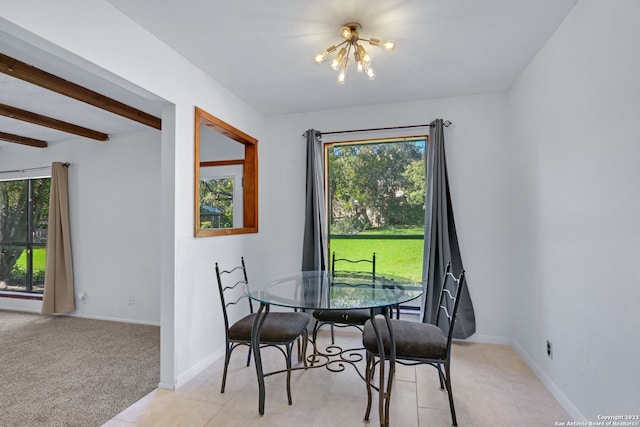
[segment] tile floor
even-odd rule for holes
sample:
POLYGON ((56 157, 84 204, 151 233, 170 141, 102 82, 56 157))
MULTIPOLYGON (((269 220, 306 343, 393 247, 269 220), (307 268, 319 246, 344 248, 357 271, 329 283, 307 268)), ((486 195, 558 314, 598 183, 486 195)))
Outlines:
MULTIPOLYGON (((339 426, 378 426, 377 395, 374 391, 374 404, 369 424, 362 420, 367 403, 365 384, 349 364, 344 371, 335 373, 323 368, 296 371, 292 376, 293 406, 287 404, 284 373, 266 378, 265 416, 258 415, 258 396, 254 367, 245 367, 246 350, 239 348, 232 356, 225 394, 220 394, 223 360, 217 361, 188 383, 176 390, 157 389, 106 423, 103 427, 151 426, 156 427, 230 427, 271 426, 275 427, 304 426, 318 427, 339 426)), ((555 421, 569 421, 568 415, 510 346, 486 344, 456 343, 452 351, 452 379, 458 424, 462 427, 527 426, 554 426, 555 421)), ((436 370, 432 367, 423 365, 414 367, 398 365, 393 386, 390 413, 390 427, 430 427, 451 426, 451 421, 446 392, 440 390, 436 370)), ((262 351, 265 369, 279 369, 284 366, 283 356, 276 350, 268 349, 262 351)), ((346 348, 360 346, 360 335, 342 330, 336 331, 336 343, 346 348)), ((330 339, 327 333, 318 338, 320 342, 328 344, 330 339)))

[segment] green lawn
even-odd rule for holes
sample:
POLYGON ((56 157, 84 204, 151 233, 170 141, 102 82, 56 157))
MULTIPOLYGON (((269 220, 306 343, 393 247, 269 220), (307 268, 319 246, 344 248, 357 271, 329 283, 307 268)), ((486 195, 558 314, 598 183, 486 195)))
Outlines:
MULTIPOLYGON (((420 282, 422 276, 423 240, 412 240, 366 239, 360 240, 356 238, 346 239, 335 239, 330 240, 330 255, 335 250, 337 258, 344 257, 351 259, 371 259, 372 253, 376 252, 376 272, 382 274, 386 273, 409 278, 420 282)), ((366 235, 385 235, 396 234, 400 235, 413 234, 423 235, 423 228, 411 228, 393 229, 389 228, 368 230, 360 234, 366 235)), ((357 264, 343 263, 336 268, 358 270, 357 264)))
MULTIPOLYGON (((33 248, 33 267, 34 275, 38 275, 38 272, 44 272, 45 268, 46 260, 46 248, 33 248)), ((24 250, 16 262, 16 266, 22 271, 26 271, 26 252, 24 250)))

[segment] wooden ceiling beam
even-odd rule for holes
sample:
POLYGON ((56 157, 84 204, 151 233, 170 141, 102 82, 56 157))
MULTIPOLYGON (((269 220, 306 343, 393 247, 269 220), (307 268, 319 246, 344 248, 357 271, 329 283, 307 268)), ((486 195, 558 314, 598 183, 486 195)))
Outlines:
POLYGON ((13 58, 0 53, 0 72, 8 75, 28 82, 107 111, 156 129, 161 130, 161 119, 125 104, 81 86, 61 78, 13 58))
POLYGON ((7 142, 20 144, 40 148, 44 148, 48 147, 48 143, 45 141, 7 133, 3 132, 0 132, 0 139, 7 142))
POLYGON ((19 120, 73 134, 100 141, 108 141, 109 139, 108 134, 107 134, 66 122, 24 110, 4 104, 0 104, 0 115, 14 119, 19 120))

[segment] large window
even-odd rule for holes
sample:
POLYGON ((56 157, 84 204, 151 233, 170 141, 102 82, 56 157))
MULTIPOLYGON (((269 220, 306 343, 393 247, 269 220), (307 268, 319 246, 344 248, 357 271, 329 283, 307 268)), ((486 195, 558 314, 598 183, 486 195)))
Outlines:
POLYGON ((426 138, 407 138, 327 144, 326 148, 327 168, 327 188, 329 232, 329 253, 335 251, 338 257, 369 259, 374 251, 376 254, 376 271, 381 274, 393 274, 421 281, 423 257, 425 185, 425 162, 426 138))
POLYGON ((34 292, 39 293, 43 292, 45 263, 50 184, 50 178, 38 178, 0 181, 0 291, 34 292))

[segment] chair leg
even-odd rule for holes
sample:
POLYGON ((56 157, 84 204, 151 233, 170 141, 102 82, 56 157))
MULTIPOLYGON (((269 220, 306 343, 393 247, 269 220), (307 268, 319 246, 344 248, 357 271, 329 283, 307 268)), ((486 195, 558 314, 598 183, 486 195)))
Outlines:
POLYGON ((371 385, 370 381, 372 380, 373 375, 373 371, 372 367, 374 367, 374 357, 367 351, 366 358, 366 365, 365 372, 367 395, 367 406, 364 418, 364 422, 368 422, 372 405, 372 398, 371 385))
POLYGON ((247 357, 247 361, 246 366, 248 367, 250 366, 251 354, 252 353, 251 346, 249 346, 248 354, 247 357))
POLYGON ((447 389, 450 408, 453 426, 457 426, 457 422, 454 405, 452 390, 451 385, 450 372, 450 368, 449 363, 445 363, 445 377, 446 389, 447 389))
POLYGON ((331 328, 331 342, 333 346, 335 344, 334 333, 334 326, 332 323, 331 328))
POLYGON ((433 363, 429 363, 437 370, 440 385, 440 389, 443 390, 445 389, 445 376, 440 364, 433 363))
POLYGON ((224 366, 222 382, 221 389, 221 393, 224 393, 225 389, 227 375, 229 362, 230 361, 231 351, 230 344, 228 343, 226 344, 225 357, 225 362, 224 366))
POLYGON ((302 336, 303 338, 302 348, 302 352, 303 353, 299 354, 299 358, 303 363, 303 364, 306 370, 307 366, 308 368, 306 355, 308 340, 308 333, 306 329, 305 329, 302 336))
POLYGON ((288 404, 292 406, 291 383, 291 378, 292 358, 293 342, 286 345, 286 354, 287 376, 287 380, 286 378, 287 384, 286 386, 287 390, 288 404))
MULTIPOLYGON (((312 330, 312 337, 313 351, 314 355, 318 353, 317 348, 317 335, 320 325, 319 321, 317 320, 316 319, 312 330)), ((313 356, 311 363, 312 367, 316 360, 316 356, 313 356)))
POLYGON ((375 357, 372 361, 372 365, 371 365, 369 381, 373 381, 375 375, 376 365, 375 357))

